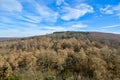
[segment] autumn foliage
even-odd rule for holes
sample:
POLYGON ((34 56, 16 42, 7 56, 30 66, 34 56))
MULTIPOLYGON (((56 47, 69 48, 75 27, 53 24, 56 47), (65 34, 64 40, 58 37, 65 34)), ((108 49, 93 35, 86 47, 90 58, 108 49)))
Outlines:
POLYGON ((119 39, 115 38, 100 36, 98 37, 93 35, 93 33, 85 32, 55 32, 55 33, 47 35, 20 39, 0 42, 0 80, 120 80, 120 43, 119 39))

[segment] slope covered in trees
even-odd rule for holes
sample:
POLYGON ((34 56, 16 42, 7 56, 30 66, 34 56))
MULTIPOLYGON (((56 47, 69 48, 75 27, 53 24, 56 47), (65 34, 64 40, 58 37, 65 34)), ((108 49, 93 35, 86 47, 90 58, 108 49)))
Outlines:
POLYGON ((69 31, 65 32, 55 32, 52 34, 48 34, 48 35, 25 38, 15 40, 5 41, 0 42, 0 80, 119 80, 120 78, 120 35, 107 33, 89 32, 78 32, 69 31))

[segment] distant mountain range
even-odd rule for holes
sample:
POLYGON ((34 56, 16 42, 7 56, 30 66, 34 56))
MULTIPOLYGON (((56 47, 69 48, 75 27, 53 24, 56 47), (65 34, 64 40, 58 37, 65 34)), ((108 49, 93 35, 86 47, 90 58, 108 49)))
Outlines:
POLYGON ((11 37, 0 37, 0 41, 2 41, 13 40, 17 39, 19 38, 11 37))

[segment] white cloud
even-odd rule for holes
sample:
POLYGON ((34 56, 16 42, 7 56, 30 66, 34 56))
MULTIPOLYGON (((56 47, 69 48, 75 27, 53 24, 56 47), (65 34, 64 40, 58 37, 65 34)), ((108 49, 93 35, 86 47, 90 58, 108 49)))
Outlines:
POLYGON ((26 22, 33 23, 40 23, 41 21, 41 20, 40 16, 38 16, 31 14, 25 14, 23 15, 15 13, 6 13, 8 14, 3 14, 7 16, 0 15, 0 22, 14 24, 19 22, 26 21, 23 23, 28 23, 26 22))
POLYGON ((75 23, 70 26, 73 28, 86 28, 88 26, 85 24, 79 23, 75 23))
POLYGON ((22 7, 21 3, 17 0, 0 0, 0 10, 11 12, 21 12, 22 11, 22 7))
POLYGON ((113 28, 120 27, 120 25, 118 23, 117 25, 113 25, 101 27, 104 28, 113 28))
POLYGON ((30 15, 25 15, 23 18, 22 16, 23 20, 33 23, 37 23, 41 22, 41 17, 40 16, 30 15))
POLYGON ((107 5, 105 8, 101 8, 100 10, 102 13, 109 14, 113 14, 113 10, 112 10, 110 5, 107 5))
POLYGON ((114 14, 118 16, 120 16, 120 4, 119 4, 115 6, 109 5, 105 6, 107 7, 101 8, 100 9, 101 13, 106 14, 114 14))
POLYGON ((42 19, 46 21, 55 22, 56 22, 56 21, 58 17, 58 13, 53 11, 49 8, 44 6, 40 7, 42 6, 38 6, 37 9, 39 13, 40 14, 42 19))
POLYGON ((56 0, 56 4, 58 5, 62 5, 60 4, 64 3, 64 0, 56 0))
POLYGON ((36 9, 37 13, 39 13, 41 20, 46 21, 52 22, 56 22, 58 18, 58 14, 59 16, 58 12, 54 11, 50 8, 45 5, 41 4, 38 4, 36 1, 32 0, 30 1, 29 1, 33 6, 34 8, 35 6, 35 11, 36 9))
POLYGON ((64 27, 60 26, 43 26, 44 29, 55 31, 62 31, 66 30, 64 27))
POLYGON ((83 16, 88 13, 92 13, 93 12, 93 8, 89 5, 85 4, 80 4, 78 5, 73 8, 69 6, 66 6, 62 8, 63 10, 62 9, 63 16, 62 14, 61 19, 66 20, 68 21, 73 19, 77 19, 83 16))

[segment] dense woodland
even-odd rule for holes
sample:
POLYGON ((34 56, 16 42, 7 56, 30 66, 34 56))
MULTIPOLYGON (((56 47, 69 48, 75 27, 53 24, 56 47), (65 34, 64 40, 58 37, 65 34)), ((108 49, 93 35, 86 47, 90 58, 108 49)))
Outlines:
POLYGON ((0 43, 0 80, 120 80, 120 35, 114 34, 105 33, 91 32, 76 32, 68 31, 66 32, 55 32, 52 34, 50 34, 42 36, 38 36, 26 38, 10 40, 2 41, 0 43))

